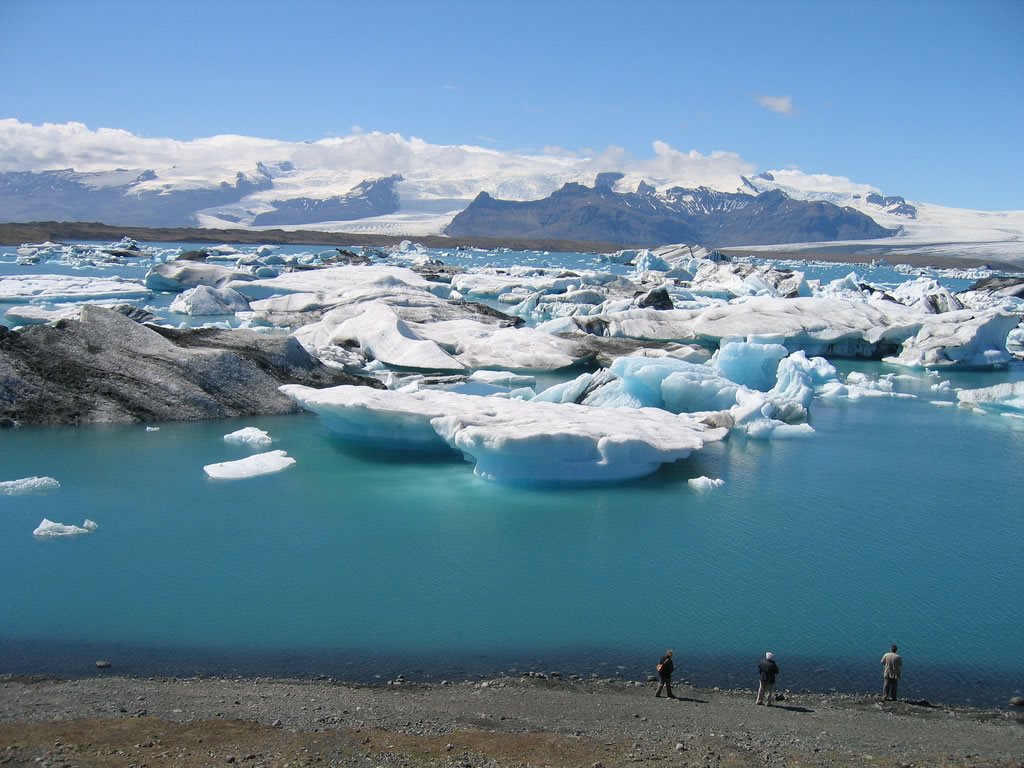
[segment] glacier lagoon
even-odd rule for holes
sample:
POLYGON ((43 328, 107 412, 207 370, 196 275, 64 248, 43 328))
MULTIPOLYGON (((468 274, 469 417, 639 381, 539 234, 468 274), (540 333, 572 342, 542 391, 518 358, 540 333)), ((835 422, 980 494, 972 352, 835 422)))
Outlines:
MULTIPOLYGON (((898 384, 917 400, 814 401, 811 420, 815 433, 803 439, 763 442, 734 435, 646 478, 618 485, 562 490, 518 488, 481 481, 460 458, 415 459, 354 449, 333 437, 309 415, 181 424, 36 429, 0 433, 3 478, 53 475, 62 486, 36 494, 0 497, 0 576, 6 585, 0 605, 0 644, 6 672, 88 674, 94 660, 108 657, 120 673, 327 675, 350 679, 436 679, 538 670, 644 679, 663 648, 674 647, 685 678, 702 685, 751 686, 756 659, 768 648, 781 660, 783 688, 872 691, 878 687, 879 657, 891 641, 899 643, 906 660, 905 697, 997 704, 1024 688, 1022 516, 1024 421, 932 404, 955 396, 930 389, 938 379, 914 371, 898 384), (240 481, 211 481, 202 466, 247 457, 253 449, 225 443, 221 436, 247 425, 267 430, 297 464, 279 473, 240 481), (43 517, 79 526, 86 517, 100 524, 96 533, 43 541, 30 534, 43 517), (722 478, 725 486, 700 492, 686 482, 701 476, 722 478)), ((943 372, 954 387, 979 387, 1024 378, 1019 366, 991 372, 943 372)), ((835 361, 843 371, 909 373, 881 363, 835 361)))

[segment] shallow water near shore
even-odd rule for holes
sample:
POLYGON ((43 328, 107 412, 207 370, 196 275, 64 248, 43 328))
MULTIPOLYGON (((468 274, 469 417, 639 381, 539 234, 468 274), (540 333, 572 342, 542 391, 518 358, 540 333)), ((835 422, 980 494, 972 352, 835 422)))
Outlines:
MULTIPOLYGON (((3 478, 53 475, 62 487, 40 495, 0 496, 0 672, 93 675, 95 659, 110 659, 119 673, 137 674, 325 675, 353 680, 438 679, 538 670, 644 679, 665 647, 673 647, 681 661, 681 676, 701 685, 752 686, 757 658, 770 648, 780 661, 782 688, 874 691, 880 684, 879 656, 897 641, 906 660, 901 696, 996 705, 1024 689, 1023 578, 1024 421, 934 406, 920 400, 878 400, 812 406, 813 437, 764 443, 734 436, 646 479, 621 485, 560 491, 508 487, 480 480, 460 458, 427 460, 360 451, 339 443, 310 415, 170 424, 148 433, 142 425, 15 430, 0 434, 3 478), (239 481, 210 481, 201 466, 250 454, 221 440, 224 434, 250 424, 267 430, 298 463, 279 474, 239 481), (80 537, 41 541, 30 533, 43 517, 75 525, 93 518, 100 530, 80 537), (685 482, 702 474, 726 480, 722 488, 700 494, 685 482)), ((955 386, 979 386, 1021 376, 1014 371, 958 374, 955 386)), ((863 362, 856 367, 876 374, 895 368, 863 362)))

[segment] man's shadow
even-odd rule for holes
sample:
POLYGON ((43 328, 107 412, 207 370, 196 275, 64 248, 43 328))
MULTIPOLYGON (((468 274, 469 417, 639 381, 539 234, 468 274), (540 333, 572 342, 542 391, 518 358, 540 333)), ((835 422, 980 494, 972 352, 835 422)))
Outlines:
POLYGON ((774 709, 779 709, 793 712, 804 713, 811 713, 815 711, 801 706, 774 704, 769 708, 774 709))
POLYGON ((681 702, 697 703, 701 704, 705 704, 710 703, 706 700, 683 696, 673 695, 671 698, 676 701, 681 702))

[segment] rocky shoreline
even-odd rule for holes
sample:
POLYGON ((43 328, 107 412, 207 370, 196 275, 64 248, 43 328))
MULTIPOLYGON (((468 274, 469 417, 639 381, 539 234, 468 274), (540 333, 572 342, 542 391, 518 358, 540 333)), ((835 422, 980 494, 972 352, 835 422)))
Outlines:
POLYGON ((529 677, 421 685, 397 680, 387 685, 366 686, 329 680, 305 681, 262 678, 132 678, 103 675, 88 679, 0 677, 0 764, 58 766, 170 765, 187 766, 241 764, 249 766, 322 765, 357 766, 513 766, 530 765, 610 767, 647 763, 688 766, 1021 766, 1024 747, 1024 713, 904 702, 886 703, 867 695, 784 693, 772 708, 754 706, 753 692, 676 686, 676 700, 653 698, 653 684, 600 679, 576 680, 529 677))

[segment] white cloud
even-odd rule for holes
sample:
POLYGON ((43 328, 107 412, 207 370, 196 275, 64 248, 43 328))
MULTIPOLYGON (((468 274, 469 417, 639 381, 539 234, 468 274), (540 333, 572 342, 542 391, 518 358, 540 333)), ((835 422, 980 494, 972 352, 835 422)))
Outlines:
POLYGON ((756 94, 755 99, 761 106, 768 110, 782 114, 791 114, 794 109, 791 96, 775 96, 756 94))
POLYGON ((237 171, 252 171, 258 163, 292 162, 297 171, 275 178, 276 195, 282 190, 318 197, 343 192, 364 179, 400 172, 405 178, 405 191, 421 199, 472 199, 480 190, 511 199, 532 199, 545 196, 569 181, 591 184, 597 171, 620 171, 626 175, 622 185, 634 187, 642 179, 661 187, 672 185, 696 186, 701 184, 734 191, 741 183, 739 176, 756 170, 736 153, 717 151, 707 154, 678 151, 663 141, 652 142, 653 156, 638 159, 619 146, 577 152, 553 146, 530 152, 501 151, 480 146, 439 145, 393 133, 365 132, 353 125, 351 135, 306 142, 290 142, 234 135, 222 135, 186 141, 141 137, 124 130, 107 128, 91 129, 80 123, 34 125, 14 119, 0 119, 0 171, 38 171, 72 167, 78 171, 102 171, 118 168, 156 170, 157 179, 145 185, 161 188, 205 185, 233 179, 237 171))

